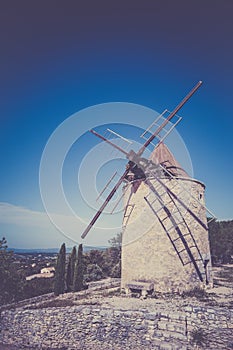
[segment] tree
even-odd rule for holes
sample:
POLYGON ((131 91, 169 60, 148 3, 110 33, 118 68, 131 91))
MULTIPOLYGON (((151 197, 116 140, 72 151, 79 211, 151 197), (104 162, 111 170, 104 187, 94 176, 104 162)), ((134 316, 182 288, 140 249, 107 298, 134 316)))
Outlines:
POLYGON ((109 240, 110 247, 101 251, 102 250, 92 250, 85 254, 84 258, 85 262, 85 272, 84 270, 85 281, 89 282, 90 281, 95 281, 99 280, 103 278, 111 277, 118 278, 121 276, 121 249, 122 233, 118 233, 116 236, 109 240))
POLYGON ((120 278, 121 276, 121 261, 120 261, 115 265, 113 266, 110 272, 110 276, 114 278, 120 278))
POLYGON ((35 278, 29 281, 26 281, 24 291, 23 299, 30 298, 53 292, 54 290, 54 277, 50 278, 35 278))
POLYGON ((15 268, 14 261, 13 252, 7 251, 7 242, 4 236, 0 241, 0 304, 8 303, 20 300, 23 295, 24 279, 18 274, 15 268))
POLYGON ((85 276, 85 280, 86 282, 102 280, 101 279, 104 277, 102 269, 96 264, 89 264, 87 267, 86 275, 85 276))
POLYGON ((55 271, 54 291, 54 293, 56 296, 60 294, 63 294, 65 290, 65 272, 66 254, 66 250, 65 243, 63 243, 61 247, 58 255, 56 268, 55 271))
POLYGON ((212 260, 213 264, 220 263, 228 263, 232 262, 233 252, 233 220, 227 221, 220 221, 212 220, 209 224, 209 233, 210 245, 212 260))
POLYGON ((117 235, 108 241, 111 246, 112 247, 116 248, 120 250, 121 250, 122 240, 122 232, 118 232, 120 233, 117 233, 117 235))
POLYGON ((76 261, 74 273, 74 277, 73 290, 74 292, 83 290, 84 289, 83 278, 84 274, 83 269, 83 248, 81 243, 78 248, 78 252, 76 261))
POLYGON ((70 255, 69 258, 67 269, 66 279, 67 291, 70 292, 72 291, 74 282, 74 274, 76 258, 76 247, 74 246, 70 255))
POLYGON ((122 232, 118 232, 116 236, 109 240, 111 247, 107 249, 107 253, 106 251, 108 257, 107 261, 111 262, 110 263, 109 270, 109 275, 110 277, 119 278, 121 277, 121 257, 122 237, 122 232))

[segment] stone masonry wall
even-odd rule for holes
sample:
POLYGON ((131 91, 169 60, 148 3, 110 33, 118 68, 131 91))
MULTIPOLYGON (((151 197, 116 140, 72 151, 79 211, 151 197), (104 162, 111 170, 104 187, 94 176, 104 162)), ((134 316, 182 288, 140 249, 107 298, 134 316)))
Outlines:
POLYGON ((198 336, 198 330, 205 331, 205 340, 209 343, 203 349, 233 349, 233 311, 219 308, 209 308, 197 306, 186 306, 180 311, 173 312, 162 310, 151 312, 145 309, 133 310, 123 310, 93 305, 77 305, 70 307, 8 310, 2 311, 0 325, 0 343, 14 344, 20 346, 24 349, 57 349, 70 350, 77 349, 110 350, 127 349, 131 350, 150 349, 176 350, 181 349, 195 349, 194 344, 189 342, 194 338, 198 336))
POLYGON ((176 219, 176 226, 171 220, 169 216, 155 195, 144 182, 142 183, 135 194, 131 195, 130 189, 125 188, 125 203, 128 203, 127 209, 124 219, 124 228, 122 242, 122 290, 134 281, 147 282, 153 283, 155 291, 166 292, 182 292, 190 289, 194 287, 204 287, 206 280, 206 271, 208 277, 209 285, 212 285, 210 254, 209 248, 208 233, 204 227, 189 213, 188 208, 199 218, 201 223, 206 225, 206 214, 204 206, 204 185, 195 180, 187 179, 162 179, 161 181, 179 197, 187 207, 185 209, 178 201, 172 201, 170 196, 159 183, 153 180, 150 181, 172 214, 171 217, 176 219), (198 267, 203 281, 201 282, 194 265, 191 260, 175 228, 179 227, 181 233, 187 245, 192 253, 193 259, 198 267), (160 219, 165 228, 164 229, 154 213, 159 213, 160 219), (202 259, 209 261, 205 270, 202 259), (153 212, 144 198, 147 198, 154 211, 153 212), (179 254, 175 250, 173 244, 174 244, 179 254), (182 265, 181 258, 184 264, 182 265))

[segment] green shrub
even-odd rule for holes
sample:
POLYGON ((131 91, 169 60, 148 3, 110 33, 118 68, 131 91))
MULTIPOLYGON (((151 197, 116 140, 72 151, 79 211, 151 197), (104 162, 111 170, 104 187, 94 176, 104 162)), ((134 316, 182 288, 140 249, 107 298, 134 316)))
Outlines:
POLYGON ((196 345, 200 347, 204 347, 206 350, 206 345, 208 344, 207 335, 205 331, 201 328, 195 328, 190 334, 191 337, 190 342, 192 345, 196 345))
POLYGON ((194 297, 199 300, 202 301, 204 300, 208 300, 209 298, 209 296, 203 288, 198 287, 194 287, 194 288, 183 292, 182 295, 182 297, 194 297))

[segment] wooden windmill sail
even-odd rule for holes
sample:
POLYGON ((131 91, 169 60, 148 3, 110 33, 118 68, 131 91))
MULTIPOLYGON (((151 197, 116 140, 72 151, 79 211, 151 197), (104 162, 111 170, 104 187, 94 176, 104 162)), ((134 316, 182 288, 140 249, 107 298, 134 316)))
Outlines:
MULTIPOLYGON (((125 196, 125 209, 123 221, 123 238, 125 242, 122 253, 122 286, 124 287, 132 280, 140 281, 158 282, 160 274, 156 274, 152 269, 159 269, 160 257, 154 258, 159 254, 158 249, 154 248, 153 240, 156 236, 156 230, 162 232, 160 239, 169 244, 168 254, 164 253, 167 260, 175 264, 177 258, 185 270, 185 276, 181 279, 187 284, 185 280, 190 275, 190 281, 198 280, 202 283, 209 283, 209 277, 206 267, 210 260, 208 242, 205 242, 206 249, 200 249, 200 238, 196 239, 193 227, 197 226, 207 238, 208 229, 206 219, 206 215, 200 215, 199 210, 203 213, 207 212, 203 201, 196 197, 196 190, 193 185, 199 183, 198 196, 203 196, 203 185, 199 182, 189 178, 187 174, 180 166, 163 142, 166 137, 180 120, 179 117, 173 125, 168 127, 170 121, 175 118, 176 114, 187 101, 197 90, 203 82, 198 83, 166 119, 161 115, 142 135, 146 140, 138 152, 127 151, 110 141, 93 130, 91 132, 114 147, 124 154, 128 160, 126 169, 106 199, 81 236, 83 238, 87 235, 121 184, 126 181, 126 189, 130 189, 125 196), (145 149, 157 138, 157 143, 150 159, 142 158, 145 149), (141 220, 141 224, 134 228, 133 217, 139 211, 145 212, 145 217, 141 220), (143 227, 144 218, 152 226, 152 232, 148 236, 143 227), (133 262, 135 256, 137 256, 141 248, 142 254, 140 254, 141 263, 133 262), (141 226, 141 237, 134 238, 134 232, 141 226), (151 243, 146 249, 148 242, 147 237, 150 237, 151 243), (137 265, 143 267, 137 270, 137 265), (149 260, 147 255, 151 256, 149 260)), ((163 277, 169 276, 165 270, 163 277)))

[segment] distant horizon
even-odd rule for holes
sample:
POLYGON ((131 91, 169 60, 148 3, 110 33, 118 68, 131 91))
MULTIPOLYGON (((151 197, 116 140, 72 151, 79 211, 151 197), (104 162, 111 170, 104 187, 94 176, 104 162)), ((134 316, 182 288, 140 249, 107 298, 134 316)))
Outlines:
MULTIPOLYGON (((19 252, 39 252, 58 252, 60 249, 60 247, 46 248, 19 248, 9 247, 6 249, 16 253, 19 252)), ((100 250, 109 248, 112 246, 89 246, 83 245, 83 250, 86 251, 84 250, 88 251, 94 249, 100 250)), ((71 251, 73 248, 73 246, 66 246, 66 251, 71 251)), ((77 247, 78 249, 78 246, 77 247)))
MULTIPOLYGON (((59 250, 61 246, 61 244, 65 243, 66 247, 66 250, 71 250, 74 246, 78 247, 79 244, 82 244, 84 249, 89 249, 93 248, 106 249, 111 247, 111 246, 110 242, 108 245, 86 245, 83 243, 78 243, 71 245, 65 242, 61 242, 60 246, 54 247, 55 246, 51 247, 26 247, 28 248, 22 247, 17 248, 15 247, 9 247, 8 245, 8 250, 18 251, 22 250, 27 251, 35 251, 39 250, 40 251, 55 250, 59 251, 59 250)), ((233 217, 232 219, 228 219, 220 220, 216 218, 216 221, 219 222, 224 222, 233 221, 233 217)), ((5 237, 6 239, 7 241, 7 237, 5 237)))
MULTIPOLYGON (((10 249, 16 249, 18 250, 23 249, 25 250, 30 249, 28 250, 32 249, 34 250, 38 249, 45 250, 51 249, 51 250, 55 249, 59 249, 61 247, 56 247, 52 246, 54 247, 45 247, 47 248, 40 247, 32 248, 34 247, 24 248, 8 247, 10 249)), ((86 245, 82 243, 79 243, 86 247, 107 247, 112 245, 105 246, 91 245, 86 245)), ((75 247, 73 246, 77 246, 80 244, 73 244, 75 245, 67 246, 66 244, 66 248, 69 249, 75 247)))

